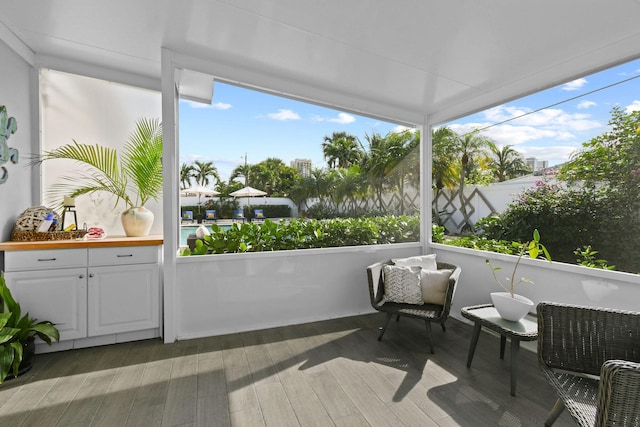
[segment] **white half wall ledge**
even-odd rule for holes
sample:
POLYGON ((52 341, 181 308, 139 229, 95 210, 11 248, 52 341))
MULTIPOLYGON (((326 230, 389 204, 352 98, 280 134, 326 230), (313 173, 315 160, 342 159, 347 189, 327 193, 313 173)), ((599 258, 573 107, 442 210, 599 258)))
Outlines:
POLYGON ((366 267, 378 261, 390 258, 412 256, 421 254, 421 243, 286 251, 263 253, 201 256, 178 259, 175 298, 177 339, 182 340, 312 322, 373 312, 369 300, 366 267))
MULTIPOLYGON (((522 259, 518 271, 518 276, 533 280, 533 284, 522 283, 516 287, 516 292, 532 300, 535 305, 533 311, 539 302, 546 301, 596 307, 603 307, 640 312, 640 275, 628 273, 602 270, 563 263, 538 260, 522 259)), ((504 272, 511 271, 516 260, 515 256, 442 245, 430 245, 431 251, 437 254, 439 260, 445 260, 461 266, 462 270, 451 311, 451 316, 466 322, 460 313, 462 307, 486 303, 491 303, 489 293, 503 290, 494 281, 485 259, 490 258, 493 265, 502 267, 504 272)))

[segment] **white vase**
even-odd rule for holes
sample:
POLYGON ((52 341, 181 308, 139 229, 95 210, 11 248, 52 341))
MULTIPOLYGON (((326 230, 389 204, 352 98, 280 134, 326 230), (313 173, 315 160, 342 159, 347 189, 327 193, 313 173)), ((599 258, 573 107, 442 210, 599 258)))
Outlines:
POLYGON ((492 302, 499 314, 503 319, 516 322, 522 319, 533 308, 534 304, 531 300, 515 293, 513 299, 510 293, 506 292, 494 292, 490 294, 492 302))
POLYGON ((134 207, 124 211, 121 216, 122 223, 126 236, 131 237, 147 236, 149 233, 154 220, 154 213, 144 207, 134 207))

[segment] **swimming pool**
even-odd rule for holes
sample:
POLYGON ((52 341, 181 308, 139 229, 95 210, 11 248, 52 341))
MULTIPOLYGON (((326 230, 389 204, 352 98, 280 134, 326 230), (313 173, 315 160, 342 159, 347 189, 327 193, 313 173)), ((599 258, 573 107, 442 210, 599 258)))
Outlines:
MULTIPOLYGON (((180 228, 180 246, 187 246, 187 239, 190 234, 194 234, 199 226, 200 225, 182 225, 180 228)), ((218 226, 224 230, 228 230, 230 227, 230 225, 220 225, 218 226)), ((205 225, 210 231, 210 225, 205 224, 205 225)))

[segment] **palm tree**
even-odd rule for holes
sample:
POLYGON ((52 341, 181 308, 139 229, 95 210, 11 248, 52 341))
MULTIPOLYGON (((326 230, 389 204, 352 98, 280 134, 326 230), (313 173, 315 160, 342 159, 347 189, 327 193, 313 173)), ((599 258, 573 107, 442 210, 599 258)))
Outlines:
POLYGON ((457 182, 459 172, 457 168, 457 163, 454 156, 456 140, 456 133, 448 127, 444 126, 437 129, 432 129, 432 184, 435 189, 433 212, 438 224, 440 221, 440 212, 438 206, 438 202, 440 191, 444 188, 453 188, 457 182))
POLYGON ((295 180, 289 191, 289 198, 295 203, 297 207, 299 212, 301 211, 302 203, 309 199, 314 197, 316 193, 315 180, 312 176, 305 177, 297 175, 295 180))
POLYGON ((385 174, 392 180, 393 186, 398 192, 400 200, 399 212, 404 214, 405 210, 404 201, 405 185, 409 179, 413 186, 418 187, 415 179, 419 174, 419 133, 413 133, 408 131, 397 133, 389 133, 386 137, 386 150, 388 154, 387 160, 385 164, 385 174))
POLYGON ((356 136, 350 135, 345 132, 333 132, 332 136, 325 136, 322 145, 323 154, 330 168, 338 167, 341 168, 346 168, 353 164, 357 164, 362 158, 363 150, 356 136))
POLYGON ((215 186, 220 181, 219 174, 217 169, 214 165, 212 161, 203 162, 201 161, 195 161, 193 166, 194 170, 194 177, 199 185, 206 187, 210 182, 210 178, 215 179, 215 186))
POLYGON ((191 186, 191 179, 195 177, 195 169, 193 165, 187 165, 186 163, 182 163, 180 169, 180 178, 181 188, 183 189, 187 188, 191 186))
POLYGON ((469 228, 473 233, 474 227, 466 208, 466 200, 464 196, 464 187, 469 165, 473 163, 474 157, 481 155, 494 144, 490 139, 481 135, 476 130, 462 135, 457 135, 456 140, 456 151, 460 160, 459 193, 460 209, 463 216, 463 221, 461 224, 461 229, 469 228))
POLYGON ((107 192, 116 196, 116 205, 121 200, 126 204, 127 208, 142 207, 151 199, 158 200, 162 190, 162 128, 159 119, 148 119, 142 118, 136 121, 136 128, 125 144, 120 163, 115 149, 98 145, 81 144, 75 141, 44 153, 35 163, 53 159, 71 159, 81 164, 87 168, 87 176, 62 176, 63 183, 55 184, 50 193, 74 197, 99 191, 107 192))
POLYGON ((234 181, 240 177, 245 177, 245 186, 251 186, 252 181, 250 180, 251 174, 251 165, 245 163, 238 166, 233 170, 231 174, 229 179, 229 183, 234 181))
POLYGON ((272 196, 279 197, 286 197, 294 181, 294 177, 298 174, 297 169, 288 166, 279 158, 270 157, 256 164, 251 166, 249 173, 254 183, 260 183, 260 189, 267 192, 272 196))
POLYGON ((491 151, 495 157, 493 158, 490 166, 494 175, 498 180, 500 182, 520 176, 525 175, 531 172, 521 154, 510 145, 505 145, 504 147, 500 148, 496 146, 491 147, 491 151))
POLYGON ((326 170, 318 168, 313 168, 311 171, 310 178, 312 178, 314 187, 313 194, 314 197, 318 197, 320 205, 324 207, 326 203, 325 199, 329 196, 330 192, 331 185, 331 181, 326 170))
POLYGON ((349 200, 349 206, 346 207, 353 215, 356 211, 357 205, 357 199, 363 192, 363 190, 366 186, 366 181, 362 174, 361 176, 359 165, 355 164, 347 168, 341 168, 335 169, 336 183, 335 192, 337 200, 341 201, 345 199, 349 200))
POLYGON ((365 173, 377 201, 378 208, 381 212, 385 212, 386 208, 383 197, 385 187, 389 185, 386 172, 388 159, 387 139, 375 132, 371 135, 365 134, 365 138, 368 143, 369 149, 364 158, 362 170, 365 173))

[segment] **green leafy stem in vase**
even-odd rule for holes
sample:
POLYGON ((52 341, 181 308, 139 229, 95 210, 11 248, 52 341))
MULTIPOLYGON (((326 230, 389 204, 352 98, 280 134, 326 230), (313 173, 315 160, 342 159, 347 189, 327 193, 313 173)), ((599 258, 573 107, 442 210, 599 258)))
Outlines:
POLYGON ((503 284, 497 277, 496 272, 503 269, 500 267, 494 267, 491 263, 489 259, 485 259, 485 261, 491 270, 494 280, 506 291, 514 298, 515 292, 515 286, 521 283, 533 283, 533 281, 527 278, 523 277, 516 282, 516 273, 523 256, 527 255, 533 259, 542 258, 542 257, 551 262, 551 257, 547 249, 540 241, 540 234, 536 228, 533 233, 533 239, 524 244, 521 244, 519 254, 512 273, 511 276, 505 279, 508 283, 507 285, 503 284))

